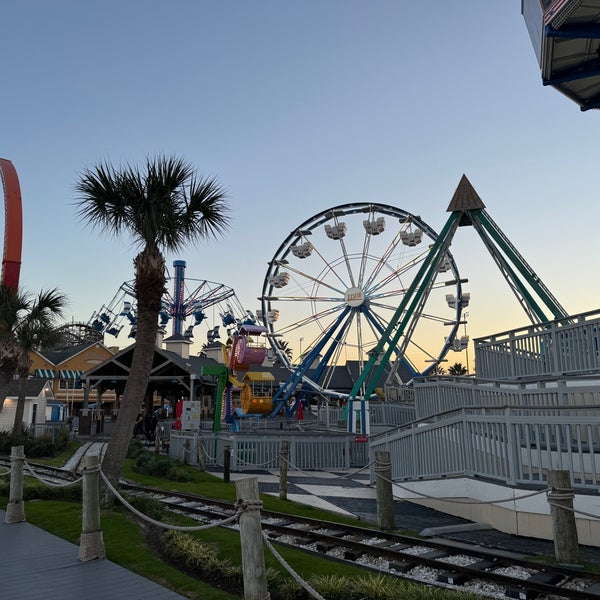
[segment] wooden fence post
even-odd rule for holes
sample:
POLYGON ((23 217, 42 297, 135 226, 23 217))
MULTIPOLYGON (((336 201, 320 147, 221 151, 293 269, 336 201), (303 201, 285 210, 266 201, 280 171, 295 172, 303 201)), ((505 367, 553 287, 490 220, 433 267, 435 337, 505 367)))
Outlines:
POLYGON ((223 479, 225 483, 230 483, 230 470, 231 448, 228 444, 224 447, 223 458, 223 462, 224 474, 223 479))
POLYGON ((10 462, 11 466, 10 475, 10 481, 9 502, 6 509, 5 518, 5 523, 9 524, 21 522, 26 520, 24 508, 23 493, 23 469, 25 457, 24 456, 24 446, 13 446, 11 449, 10 462))
POLYGON ((391 530, 395 528, 395 522, 394 507, 391 476, 391 463, 389 451, 375 451, 375 460, 376 490, 378 526, 381 530, 391 530))
POLYGON ((83 478, 82 509, 82 532, 80 536, 78 559, 82 561, 87 561, 105 557, 105 552, 100 519, 100 491, 99 487, 100 473, 100 463, 98 454, 84 456, 83 478))
POLYGON ((280 478, 279 496, 281 500, 287 500, 288 478, 289 450, 289 441, 282 441, 281 443, 279 460, 280 462, 280 478))
POLYGON ((204 439, 201 435, 198 439, 198 466, 199 470, 204 471, 206 470, 206 456, 205 443, 204 439))
POLYGON ((239 517, 240 540, 241 546, 244 593, 244 600, 270 600, 270 594, 268 593, 264 558, 264 547, 262 535, 258 480, 255 476, 236 480, 236 486, 237 500, 241 510, 239 517))
POLYGON ((551 489, 547 496, 550 503, 550 511, 555 552, 555 559, 557 563, 570 564, 579 564, 579 547, 575 516, 573 510, 573 491, 570 478, 570 472, 566 470, 550 470, 548 474, 548 485, 551 489))

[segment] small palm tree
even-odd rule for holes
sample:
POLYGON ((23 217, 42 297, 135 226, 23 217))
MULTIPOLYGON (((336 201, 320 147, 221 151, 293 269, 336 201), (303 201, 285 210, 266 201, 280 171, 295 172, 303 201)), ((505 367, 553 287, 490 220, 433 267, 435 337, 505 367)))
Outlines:
MULTIPOLYGON (((276 343, 279 348, 287 357, 291 363, 293 356, 293 351, 288 342, 281 339, 276 339, 276 343)), ((283 366, 282 360, 278 357, 273 363, 277 365, 283 366)))
POLYGON ((457 376, 463 376, 467 374, 468 372, 466 367, 459 362, 458 362, 453 365, 449 367, 448 372, 450 375, 457 376))
POLYGON ((176 252, 207 237, 216 237, 224 232, 229 224, 229 210, 225 202, 225 193, 214 179, 200 178, 193 167, 182 159, 158 157, 154 159, 148 158, 142 171, 129 165, 119 169, 108 163, 102 163, 83 172, 76 183, 76 190, 79 194, 78 215, 82 220, 108 234, 117 235, 127 234, 140 250, 134 259, 135 289, 137 304, 137 330, 131 368, 124 392, 119 415, 103 460, 103 472, 114 487, 118 484, 121 468, 126 455, 136 417, 145 396, 153 359, 159 312, 166 283, 164 252, 176 252))
POLYGON ((58 340, 60 335, 56 321, 63 313, 66 303, 66 296, 55 289, 42 291, 34 298, 6 286, 0 286, 0 408, 4 400, 6 388, 9 382, 17 376, 19 380, 19 390, 12 434, 16 436, 22 434, 26 383, 32 363, 30 356, 33 351, 52 346, 58 340))

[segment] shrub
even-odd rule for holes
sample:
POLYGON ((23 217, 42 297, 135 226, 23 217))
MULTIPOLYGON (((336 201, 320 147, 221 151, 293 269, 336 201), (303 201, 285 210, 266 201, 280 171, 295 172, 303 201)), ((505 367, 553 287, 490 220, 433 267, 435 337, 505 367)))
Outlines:
POLYGON ((348 600, 352 597, 349 592, 352 587, 352 579, 345 576, 334 574, 329 575, 315 576, 311 578, 310 583, 320 594, 329 600, 348 600))
POLYGON ((191 480, 187 469, 175 461, 166 456, 143 450, 135 456, 134 470, 139 473, 168 479, 169 480, 182 482, 191 480))
POLYGON ((28 458, 52 457, 66 448, 69 442, 69 434, 66 427, 55 432, 54 438, 51 434, 45 434, 38 436, 33 435, 33 431, 28 431, 16 436, 7 431, 0 432, 0 454, 5 454, 10 455, 12 446, 23 446, 25 455, 28 458))

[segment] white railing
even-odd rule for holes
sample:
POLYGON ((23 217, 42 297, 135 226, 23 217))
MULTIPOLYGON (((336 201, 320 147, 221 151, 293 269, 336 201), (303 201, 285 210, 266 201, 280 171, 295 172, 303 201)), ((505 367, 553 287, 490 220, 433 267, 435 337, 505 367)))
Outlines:
POLYGON ((514 379, 592 373, 600 373, 600 311, 595 311, 510 331, 474 340, 475 356, 478 376, 493 379, 514 379))
POLYGON ((417 379, 414 383, 415 401, 415 419, 420 420, 436 414, 471 406, 504 406, 508 405, 521 407, 544 406, 550 407, 596 405, 600 408, 600 375, 593 377, 563 378, 532 382, 511 382, 503 380, 489 380, 466 377, 441 377, 417 379))
POLYGON ((404 480, 455 476, 482 477, 512 485, 545 485, 548 470, 554 469, 569 470, 574 487, 596 490, 600 482, 600 412, 596 406, 563 407, 483 407, 479 406, 452 411, 392 432, 382 434, 371 440, 370 448, 371 456, 378 450, 388 450, 392 457, 392 476, 394 480, 404 480))
POLYGON ((230 453, 230 468, 234 471, 243 471, 279 468, 281 441, 287 441, 289 446, 289 459, 290 468, 306 470, 332 470, 367 466, 369 453, 368 443, 357 441, 353 434, 326 432, 321 434, 313 433, 288 432, 282 435, 272 432, 266 432, 262 435, 238 433, 232 434, 214 434, 171 431, 169 456, 189 464, 222 467, 226 446, 230 453))

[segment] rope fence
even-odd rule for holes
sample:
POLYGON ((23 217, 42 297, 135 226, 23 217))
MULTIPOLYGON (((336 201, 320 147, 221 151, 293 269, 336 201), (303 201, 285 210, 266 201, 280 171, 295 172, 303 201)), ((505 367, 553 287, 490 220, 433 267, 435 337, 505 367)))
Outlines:
MULTIPOLYGON (((247 517, 239 518, 252 512, 258 521, 258 538, 253 540, 255 552, 263 552, 259 547, 264 545, 294 580, 315 600, 326 600, 290 566, 272 544, 261 525, 260 513, 263 503, 258 499, 239 498, 233 507, 235 513, 218 521, 196 525, 181 525, 160 521, 145 514, 124 497, 101 469, 100 457, 94 453, 84 457, 82 476, 72 481, 58 482, 39 473, 25 459, 22 447, 16 447, 11 454, 11 468, 0 475, 11 474, 11 494, 7 514, 16 522, 25 520, 22 505, 22 476, 25 472, 47 486, 60 488, 83 484, 84 523, 80 547, 80 561, 104 557, 104 548, 101 536, 98 484, 101 479, 108 491, 128 510, 141 520, 161 529, 184 532, 195 532, 238 523, 240 527, 240 538, 244 537, 242 524, 247 517), (20 499, 13 489, 13 482, 21 477, 20 499), (85 511, 91 514, 88 518, 88 529, 85 524, 85 511), (97 512, 97 526, 89 525, 95 523, 93 511, 97 512)), ((414 490, 390 479, 387 461, 376 460, 352 472, 333 476, 336 480, 350 478, 375 465, 376 482, 386 482, 390 491, 395 486, 416 496, 431 500, 464 505, 488 505, 515 502, 545 494, 549 506, 594 519, 600 519, 600 515, 578 509, 572 506, 575 495, 571 488, 553 486, 523 494, 488 500, 474 500, 439 497, 414 490)), ((283 452, 279 456, 255 466, 264 468, 278 460, 298 472, 314 478, 314 473, 307 472, 290 462, 283 452)), ((195 444, 193 449, 183 447, 180 454, 205 451, 204 444, 195 444)), ((569 485, 569 481, 548 480, 550 484, 569 485)), ((407 499, 391 494, 393 498, 400 500, 407 499)), ((237 458, 241 462, 247 464, 243 459, 237 458)))
POLYGON ((100 476, 109 490, 124 506, 141 519, 151 524, 164 529, 178 531, 198 531, 205 530, 234 522, 238 519, 241 511, 249 509, 244 505, 237 506, 235 514, 218 522, 194 526, 183 526, 166 523, 154 519, 144 514, 127 501, 111 483, 104 473, 100 469, 100 476))
POLYGON ((273 555, 282 566, 302 588, 304 588, 311 596, 317 600, 324 600, 326 599, 322 596, 304 580, 298 574, 285 560, 272 544, 268 538, 267 534, 263 531, 262 533, 264 542, 266 546, 273 555))

